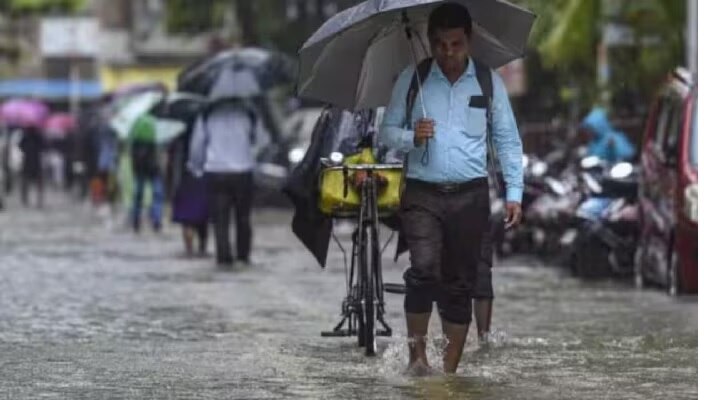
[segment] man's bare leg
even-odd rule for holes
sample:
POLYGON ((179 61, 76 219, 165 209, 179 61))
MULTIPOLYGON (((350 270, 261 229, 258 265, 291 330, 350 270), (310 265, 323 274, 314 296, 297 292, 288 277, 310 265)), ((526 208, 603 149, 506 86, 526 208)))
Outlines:
POLYGON ((485 344, 488 342, 489 334, 491 330, 491 322, 493 307, 493 300, 488 298, 484 299, 474 299, 474 314, 476 322, 478 339, 481 344, 485 344))
POLYGON ((183 226, 182 231, 183 240, 187 256, 190 257, 192 256, 194 251, 193 240, 194 239, 193 230, 189 227, 183 226))
POLYGON ((426 347, 428 327, 431 313, 406 313, 407 328, 408 336, 409 357, 408 372, 417 375, 426 375, 430 373, 431 369, 427 360, 426 347))
POLYGON ((455 374, 461 359, 469 328, 469 324, 455 324, 443 319, 441 320, 443 332, 448 341, 444 354, 444 372, 450 374, 455 374))

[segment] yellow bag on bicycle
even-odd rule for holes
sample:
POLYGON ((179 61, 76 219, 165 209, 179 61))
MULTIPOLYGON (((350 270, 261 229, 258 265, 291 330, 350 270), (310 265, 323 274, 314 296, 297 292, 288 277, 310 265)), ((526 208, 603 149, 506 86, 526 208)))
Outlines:
MULTIPOLYGON (((361 203, 361 196, 350 179, 355 175, 351 170, 348 175, 347 192, 345 196, 345 177, 342 170, 328 168, 321 171, 320 184, 320 191, 319 208, 325 215, 347 215, 357 213, 361 203)), ((397 170, 385 170, 375 172, 386 180, 386 184, 379 187, 377 204, 380 211, 393 211, 398 208, 400 201, 399 191, 403 172, 401 168, 397 170)), ((345 158, 342 165, 377 164, 371 148, 365 148, 361 152, 345 158)))

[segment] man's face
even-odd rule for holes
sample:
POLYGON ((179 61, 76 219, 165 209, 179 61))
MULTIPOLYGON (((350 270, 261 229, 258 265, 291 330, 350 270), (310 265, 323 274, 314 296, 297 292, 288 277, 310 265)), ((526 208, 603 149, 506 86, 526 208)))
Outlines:
POLYGON ((466 69, 466 62, 469 55, 469 46, 470 42, 463 28, 454 28, 445 30, 436 30, 431 40, 431 45, 434 58, 442 70, 446 72, 456 72, 466 69))

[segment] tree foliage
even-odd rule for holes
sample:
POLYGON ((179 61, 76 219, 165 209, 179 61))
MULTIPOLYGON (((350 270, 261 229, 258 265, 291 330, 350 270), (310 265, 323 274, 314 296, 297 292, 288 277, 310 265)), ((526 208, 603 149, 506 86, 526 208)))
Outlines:
POLYGON ((74 13, 79 11, 84 8, 87 2, 86 0, 0 0, 0 12, 10 14, 50 13, 52 12, 59 13, 74 13))
POLYGON ((170 32, 188 34, 218 31, 226 21, 225 14, 232 11, 237 15, 237 23, 242 44, 267 46, 295 54, 299 47, 327 18, 325 11, 327 5, 334 3, 338 10, 357 4, 360 0, 317 0, 312 3, 308 0, 199 0, 199 7, 193 7, 194 0, 167 0, 167 26, 170 32), (288 18, 286 7, 296 8, 296 18, 288 18))
POLYGON ((583 98, 585 105, 595 101, 601 88, 596 87, 597 50, 602 38, 602 28, 608 23, 614 23, 631 28, 635 38, 633 44, 610 47, 608 54, 611 77, 608 88, 612 92, 617 103, 636 98, 646 102, 665 73, 684 62, 684 29, 686 17, 686 0, 515 0, 515 2, 534 11, 538 16, 530 41, 531 47, 537 50, 545 67, 557 72, 561 85, 578 89, 568 92, 583 98))
POLYGON ((193 0, 165 0, 166 20, 166 26, 169 31, 184 34, 197 34, 210 31, 215 27, 223 25, 226 2, 222 0, 198 0, 198 6, 195 8, 193 0))

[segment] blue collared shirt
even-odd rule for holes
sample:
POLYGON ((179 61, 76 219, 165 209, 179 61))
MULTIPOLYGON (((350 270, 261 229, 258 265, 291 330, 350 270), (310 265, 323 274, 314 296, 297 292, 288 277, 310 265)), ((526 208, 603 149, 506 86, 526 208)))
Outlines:
MULTIPOLYGON (((380 141, 388 147, 408 153, 407 177, 435 183, 457 183, 487 176, 486 108, 469 107, 470 97, 483 95, 471 59, 467 68, 461 77, 452 85, 434 61, 422 88, 428 118, 435 120, 435 136, 430 140, 428 164, 424 166, 421 161, 425 146, 414 147, 414 132, 405 126, 406 98, 411 79, 415 79, 413 65, 406 68, 400 75, 394 87, 390 102, 385 112, 380 134, 380 141)), ((493 140, 506 184, 507 201, 521 202, 523 190, 522 144, 506 89, 500 76, 492 70, 493 88, 493 140)), ((423 117, 419 95, 413 107, 412 123, 423 117)))

